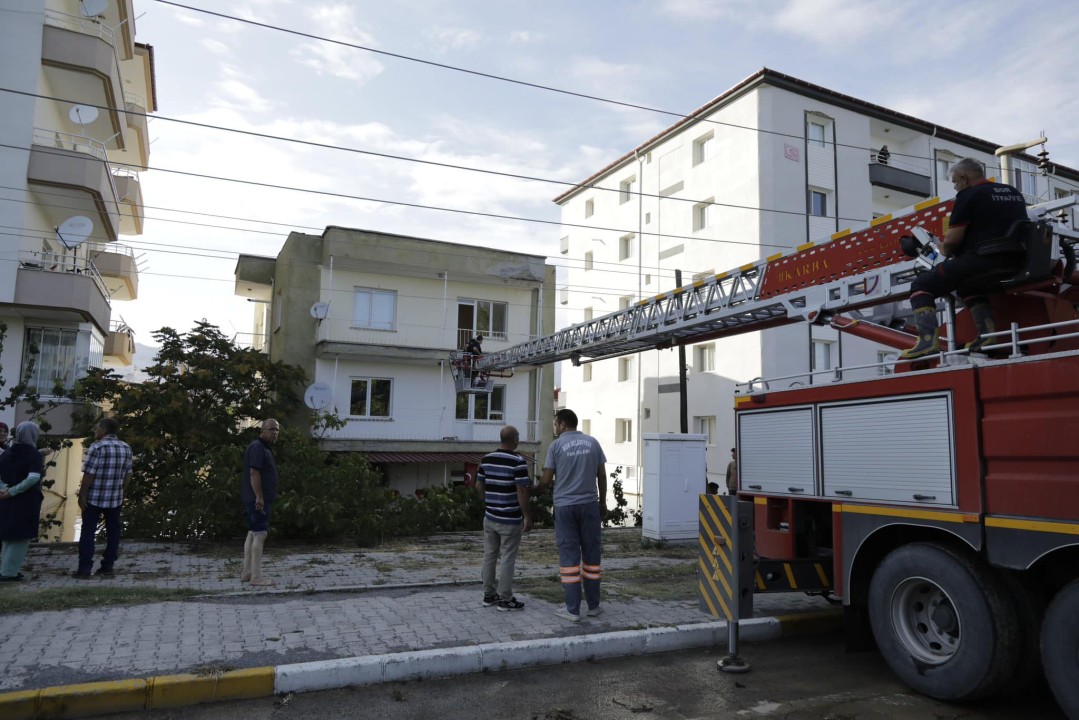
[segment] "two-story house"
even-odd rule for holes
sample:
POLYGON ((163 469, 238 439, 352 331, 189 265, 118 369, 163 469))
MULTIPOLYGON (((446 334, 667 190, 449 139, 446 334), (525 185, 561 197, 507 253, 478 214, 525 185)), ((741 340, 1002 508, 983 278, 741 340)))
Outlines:
MULTIPOLYGON (((476 335, 482 335, 485 352, 502 348, 554 331, 554 270, 543 257, 392 234, 329 226, 320 236, 292 232, 276 258, 241 255, 236 268, 236 293, 256 303, 255 333, 264 333, 270 358, 303 367, 311 383, 329 387, 317 404, 346 422, 344 427, 319 434, 325 450, 361 452, 383 471, 391 486, 405 493, 464 479, 467 468, 497 446, 500 427, 510 423, 521 431, 520 451, 542 463, 552 417, 553 367, 519 368, 507 377, 493 378, 491 393, 457 394, 449 355, 476 335)), ((309 412, 296 420, 308 423, 309 412)))
MULTIPOLYGON (((138 271, 132 250, 117 242, 122 235, 137 235, 143 232, 144 208, 138 172, 147 169, 150 144, 146 115, 156 109, 153 49, 135 41, 135 17, 131 0, 10 0, 0 7, 0 196, 0 320, 6 327, 0 363, 8 387, 18 382, 34 362, 29 385, 47 402, 58 400, 90 367, 131 365, 134 348, 133 331, 120 318, 115 302, 137 298, 138 271)), ((74 500, 81 474, 82 447, 77 445, 59 455, 47 476, 56 481, 47 493, 43 513, 57 513, 63 530, 51 534, 65 540, 74 539, 78 510, 74 500)), ((71 430, 71 405, 65 402, 46 413, 52 436, 66 436, 71 430)), ((0 419, 12 426, 31 416, 26 401, 0 411, 0 419)))
MULTIPOLYGON (((559 302, 570 324, 587 321, 675 287, 677 270, 685 284, 854 228, 935 197, 954 197, 948 169, 961 157, 975 157, 987 166, 989 175, 1001 176, 1001 160, 994 155, 996 148, 1028 138, 1002 138, 1003 144, 986 141, 764 68, 556 197, 564 226, 560 249, 570 269, 559 281, 559 302)), ((809 373, 894 360, 896 351, 824 327, 795 325, 695 345, 687 350, 689 431, 708 435, 708 479, 722 485, 734 438, 732 400, 736 383, 763 376, 803 384, 830 380, 809 373)), ((583 429, 601 440, 611 464, 624 466, 627 495, 635 494, 641 461, 641 433, 676 432, 680 429, 678 352, 668 349, 562 369, 561 386, 567 402, 582 419, 583 429)), ((1034 203, 1055 199, 1079 190, 1079 171, 1055 164, 1043 175, 1033 153, 1014 156, 1009 180, 1034 203)), ((887 364, 864 372, 890 372, 887 364)))

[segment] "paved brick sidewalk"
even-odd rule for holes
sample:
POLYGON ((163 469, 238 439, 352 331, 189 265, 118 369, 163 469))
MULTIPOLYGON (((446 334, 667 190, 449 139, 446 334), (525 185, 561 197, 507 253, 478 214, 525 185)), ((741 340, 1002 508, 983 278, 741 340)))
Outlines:
MULTIPOLYGON (((661 601, 611 596, 602 616, 573 625, 553 615, 557 605, 519 591, 525 610, 507 613, 480 606, 478 536, 441 535, 418 550, 323 549, 276 551, 270 558, 265 571, 279 581, 278 589, 269 593, 250 592, 238 582, 239 562, 227 552, 198 553, 181 544, 126 544, 114 578, 77 581, 68 577, 76 559, 74 547, 33 547, 25 570, 31 579, 4 593, 101 582, 123 587, 197 588, 208 595, 181 602, 165 602, 133 606, 0 615, 0 691, 182 672, 210 671, 516 640, 538 639, 709 621, 692 600, 661 601)), ((826 608, 825 600, 798 594, 759 596, 754 609, 759 616, 826 608)), ((613 578, 624 568, 656 567, 671 563, 685 565, 686 559, 615 557, 604 560, 604 573, 613 578)), ((553 553, 549 564, 521 559, 518 577, 549 577, 557 574, 553 553)), ((553 540, 539 531, 525 540, 540 549, 553 540)))

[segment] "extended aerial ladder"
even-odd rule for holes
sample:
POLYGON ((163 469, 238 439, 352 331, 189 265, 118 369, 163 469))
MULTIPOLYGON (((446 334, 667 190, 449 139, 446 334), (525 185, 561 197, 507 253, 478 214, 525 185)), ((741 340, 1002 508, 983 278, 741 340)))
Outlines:
MULTIPOLYGON (((899 239, 919 228, 942 238, 954 201, 932 198, 901 214, 880 216, 862 230, 837 232, 827 242, 802 244, 789 254, 778 254, 640 301, 628 308, 562 329, 553 334, 484 355, 471 362, 474 371, 492 373, 523 365, 541 365, 569 359, 578 364, 651 350, 701 342, 711 339, 801 322, 821 323, 837 315, 908 298, 911 282, 919 270, 919 260, 904 255, 899 239)), ((1048 220, 1079 201, 1074 195, 1028 208, 1031 220, 1048 220)), ((1053 225, 1052 260, 1059 259, 1062 245, 1079 241, 1079 233, 1059 223, 1053 225)))

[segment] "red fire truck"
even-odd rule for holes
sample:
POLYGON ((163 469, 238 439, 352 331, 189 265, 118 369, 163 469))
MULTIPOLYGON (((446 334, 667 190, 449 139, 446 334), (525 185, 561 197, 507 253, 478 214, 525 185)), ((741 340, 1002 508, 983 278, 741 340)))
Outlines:
MULTIPOLYGON (((849 379, 851 368, 812 376, 747 383, 734 397, 740 498, 752 502, 757 569, 754 592, 802 590, 832 594, 842 601, 851 641, 871 637, 890 666, 911 687, 936 699, 965 700, 1023 686, 1043 671, 1068 716, 1079 717, 1079 312, 1079 280, 1072 247, 1079 235, 1065 223, 1063 210, 1076 202, 1069 197, 1030 208, 1031 223, 1024 227, 1028 266, 1018 275, 996 278, 1000 289, 990 298, 998 331, 977 356, 960 349, 977 335, 968 312, 946 307, 943 337, 949 350, 922 360, 884 365, 873 379, 849 379)), ((643 300, 635 306, 481 358, 476 367, 489 371, 570 359, 576 364, 799 322, 829 323, 843 331, 899 348, 913 345, 913 335, 857 317, 865 308, 906 299, 915 273, 933 262, 928 245, 912 259, 902 251, 901 237, 943 236, 952 202, 933 199, 900 216, 879 218, 862 231, 849 232, 643 300)))

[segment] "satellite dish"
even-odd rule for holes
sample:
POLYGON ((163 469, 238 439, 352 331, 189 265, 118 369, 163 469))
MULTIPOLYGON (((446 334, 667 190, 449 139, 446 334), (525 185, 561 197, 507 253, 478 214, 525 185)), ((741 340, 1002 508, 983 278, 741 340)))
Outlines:
POLYGON ((98 118, 99 114, 98 108, 86 105, 74 105, 69 111, 69 119, 74 123, 78 125, 87 125, 91 124, 98 118))
POLYGON ((93 230, 93 222, 89 217, 83 216, 74 216, 63 222, 56 230, 57 235, 62 244, 68 249, 74 248, 86 241, 93 230))
POLYGON ((310 312, 311 316, 316 319, 321 321, 327 317, 329 305, 326 303, 319 302, 312 305, 310 312))
POLYGON ((108 7, 108 0, 82 0, 81 5, 81 11, 84 16, 89 17, 96 17, 104 14, 104 13, 108 7))
POLYGON ((304 394, 304 401, 306 406, 313 410, 322 410, 331 404, 333 397, 333 391, 329 384, 321 382, 317 382, 308 386, 304 394))

